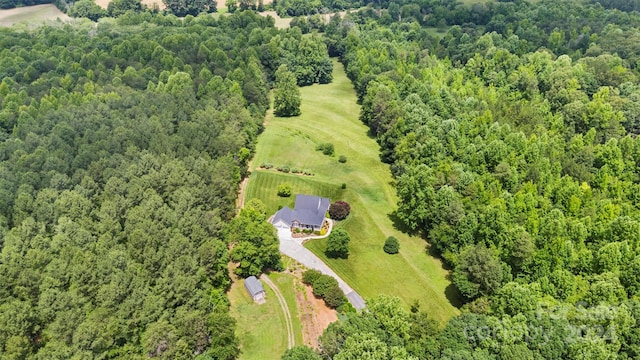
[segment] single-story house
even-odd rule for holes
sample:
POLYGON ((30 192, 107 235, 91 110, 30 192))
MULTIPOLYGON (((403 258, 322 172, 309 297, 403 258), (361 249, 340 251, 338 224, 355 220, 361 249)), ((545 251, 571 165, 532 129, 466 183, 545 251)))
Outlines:
POLYGON ((277 212, 271 222, 275 227, 282 228, 289 228, 310 229, 314 231, 318 231, 322 229, 323 223, 330 204, 330 199, 309 195, 297 194, 296 197, 294 209, 288 207, 284 207, 277 212))
POLYGON ((254 301, 255 302, 261 304, 265 302, 265 291, 260 281, 254 276, 249 276, 251 277, 246 278, 244 284, 247 291, 254 301))

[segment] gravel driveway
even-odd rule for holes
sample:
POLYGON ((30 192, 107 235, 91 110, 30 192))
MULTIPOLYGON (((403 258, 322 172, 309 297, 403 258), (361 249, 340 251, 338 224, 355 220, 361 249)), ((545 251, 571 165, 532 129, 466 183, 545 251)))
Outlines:
POLYGON ((281 252, 299 262, 308 268, 317 270, 326 275, 331 276, 337 280, 340 288, 345 294, 350 303, 358 310, 364 309, 366 307, 364 299, 358 294, 330 268, 319 258, 309 250, 304 247, 301 242, 307 239, 292 238, 290 229, 277 228, 280 243, 279 247, 281 252))

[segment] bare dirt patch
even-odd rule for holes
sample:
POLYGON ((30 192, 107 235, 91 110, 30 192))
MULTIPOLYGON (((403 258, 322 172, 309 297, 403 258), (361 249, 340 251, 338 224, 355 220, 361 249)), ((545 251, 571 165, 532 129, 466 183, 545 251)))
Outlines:
POLYGON ((45 4, 43 5, 38 5, 4 10, 0 10, 0 26, 5 27, 9 27, 17 23, 27 23, 31 24, 36 23, 42 23, 48 21, 59 19, 63 21, 67 21, 71 18, 65 14, 52 4, 45 4))
POLYGON ((328 326, 331 323, 338 320, 336 311, 326 306, 323 300, 316 298, 313 294, 311 287, 304 285, 300 279, 295 279, 296 300, 300 319, 302 324, 303 336, 303 340, 304 344, 313 348, 317 348, 318 344, 318 339, 323 332, 328 326))

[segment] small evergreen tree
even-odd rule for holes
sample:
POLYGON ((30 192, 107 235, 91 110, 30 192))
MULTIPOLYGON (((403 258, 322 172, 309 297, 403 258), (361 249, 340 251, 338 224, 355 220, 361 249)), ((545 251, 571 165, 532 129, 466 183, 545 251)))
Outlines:
POLYGON ((278 196, 283 197, 290 197, 292 193, 292 189, 291 185, 287 184, 280 184, 278 187, 277 194, 278 196))
POLYGON ((300 115, 301 96, 297 84, 296 77, 292 72, 288 70, 287 66, 283 64, 277 70, 275 74, 276 82, 274 92, 274 115, 282 117, 287 117, 300 115))
POLYGON ((386 253, 391 254, 397 254, 399 251, 399 244, 398 240, 394 237, 393 236, 389 236, 386 240, 383 249, 386 253))
POLYGON ((339 307, 346 302, 346 298, 342 290, 337 286, 333 286, 326 291, 323 298, 327 306, 334 309, 339 307))

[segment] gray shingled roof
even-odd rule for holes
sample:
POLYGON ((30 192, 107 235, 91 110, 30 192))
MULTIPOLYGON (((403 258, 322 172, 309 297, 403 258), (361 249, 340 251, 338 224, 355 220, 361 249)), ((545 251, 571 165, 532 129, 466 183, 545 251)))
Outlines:
POLYGON ((291 226, 291 225, 292 220, 294 220, 294 212, 295 211, 290 208, 285 206, 286 207, 281 208, 275 215, 272 221, 273 225, 274 224, 281 220, 289 226, 291 226))
POLYGON ((296 197, 295 206, 293 210, 288 207, 284 207, 277 212, 271 222, 274 224, 281 220, 290 226, 294 220, 306 225, 322 226, 325 216, 330 204, 330 199, 309 195, 298 194, 296 197))
POLYGON ((251 277, 246 278, 244 283, 245 287, 251 296, 252 297, 262 292, 264 292, 264 289, 262 285, 258 279, 254 276, 249 276, 251 277))
POLYGON ((330 199, 316 196, 298 194, 296 196, 295 209, 297 220, 302 224, 322 226, 325 216, 330 204, 330 199))

